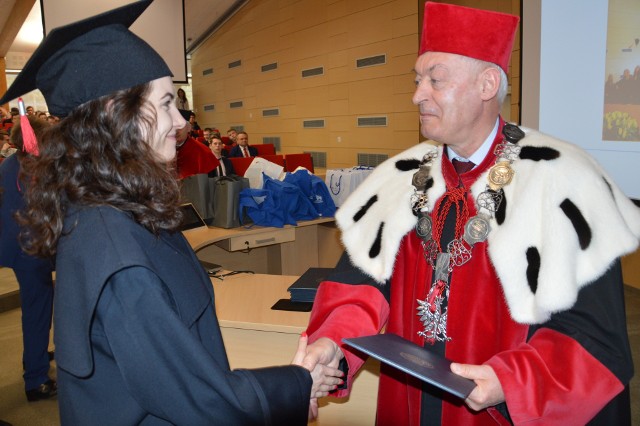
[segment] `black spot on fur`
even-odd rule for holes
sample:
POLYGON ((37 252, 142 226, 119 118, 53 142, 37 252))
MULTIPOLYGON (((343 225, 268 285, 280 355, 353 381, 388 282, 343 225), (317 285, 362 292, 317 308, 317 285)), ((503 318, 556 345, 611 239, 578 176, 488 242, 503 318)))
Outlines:
POLYGON ((529 247, 526 252, 527 264, 528 264, 526 272, 527 280, 532 293, 536 294, 538 283, 538 279, 540 267, 540 256, 539 252, 536 247, 529 247))
POLYGON ((615 199, 614 192, 613 194, 613 189, 611 185, 607 179, 603 177, 603 179, 609 190, 609 191, 614 199, 615 199))
POLYGON ((552 148, 546 147, 523 146, 520 153, 520 159, 526 160, 541 161, 547 161, 554 160, 560 157, 560 152, 552 148))
POLYGON ((426 183, 425 182, 424 191, 425 191, 432 187, 434 182, 433 178, 430 176, 429 176, 426 183))
MULTIPOLYGON (((506 215, 507 201, 506 196, 502 188, 501 188, 496 192, 501 195, 502 195, 502 200, 499 205, 495 213, 495 218, 498 225, 500 225, 505 222, 506 215)), ((492 192, 494 191, 490 190, 488 190, 492 192)))
POLYGON ((581 249, 584 250, 590 245, 592 234, 590 227, 586 220, 578 208, 573 202, 566 198, 560 205, 560 207, 571 222, 575 230, 578 237, 581 249))
POLYGON ((398 170, 402 171, 406 171, 418 169, 420 165, 421 161, 417 159, 413 159, 409 160, 398 160, 395 165, 398 170))
POLYGON ((354 215, 353 220, 356 222, 360 220, 366 213, 368 210, 378 199, 377 195, 373 195, 361 209, 354 215))
POLYGON ((384 226, 384 222, 382 222, 379 227, 377 235, 375 240, 369 251, 369 256, 370 258, 374 258, 378 256, 381 250, 382 233, 383 231, 384 226))

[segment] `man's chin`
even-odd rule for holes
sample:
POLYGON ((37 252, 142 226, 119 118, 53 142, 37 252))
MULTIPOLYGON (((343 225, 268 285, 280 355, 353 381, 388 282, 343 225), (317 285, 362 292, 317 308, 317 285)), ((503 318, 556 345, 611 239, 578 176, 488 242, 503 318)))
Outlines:
POLYGON ((434 126, 430 125, 426 125, 423 123, 420 130, 423 137, 433 141, 437 140, 437 133, 435 130, 434 126))

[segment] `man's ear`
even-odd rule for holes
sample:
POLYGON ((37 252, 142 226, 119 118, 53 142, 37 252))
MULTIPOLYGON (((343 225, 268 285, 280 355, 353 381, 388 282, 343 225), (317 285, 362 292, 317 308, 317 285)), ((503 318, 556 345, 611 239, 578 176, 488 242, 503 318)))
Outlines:
POLYGON ((480 73, 481 94, 481 98, 486 101, 491 99, 496 96, 500 86, 501 74, 497 68, 493 67, 489 67, 480 73))

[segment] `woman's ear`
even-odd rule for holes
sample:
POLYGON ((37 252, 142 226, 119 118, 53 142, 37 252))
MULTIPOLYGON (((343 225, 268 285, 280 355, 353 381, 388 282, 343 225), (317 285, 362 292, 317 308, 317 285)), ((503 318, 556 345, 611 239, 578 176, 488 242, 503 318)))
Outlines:
POLYGON ((488 67, 480 74, 481 92, 481 98, 486 101, 491 99, 496 96, 500 86, 501 74, 497 68, 493 67, 488 67))

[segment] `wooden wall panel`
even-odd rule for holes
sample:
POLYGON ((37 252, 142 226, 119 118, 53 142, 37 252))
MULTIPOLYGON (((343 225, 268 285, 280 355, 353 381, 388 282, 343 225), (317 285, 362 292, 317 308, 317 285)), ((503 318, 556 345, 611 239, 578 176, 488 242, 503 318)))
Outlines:
MULTIPOLYGON (((326 152, 328 168, 354 166, 358 153, 384 153, 392 156, 418 142, 420 138, 416 108, 411 101, 415 86, 413 69, 419 42, 420 0, 263 0, 248 2, 192 54, 193 91, 194 105, 201 126, 214 125, 224 132, 231 125, 243 125, 253 143, 260 143, 265 136, 281 137, 281 153, 291 153, 305 150, 326 152), (379 115, 387 116, 387 127, 357 127, 357 117, 379 115), (357 69, 356 59, 386 54, 386 64, 357 69), (304 129, 302 120, 325 118, 325 129, 304 129), (302 70, 324 66, 324 75, 306 78, 301 77, 302 70), (262 111, 268 108, 279 108, 279 117, 262 117, 262 111), (261 66, 275 62, 279 65, 275 71, 261 72, 261 66), (228 103, 242 100, 243 108, 230 109, 228 103), (215 104, 215 112, 204 112, 201 108, 206 104, 215 104), (243 61, 240 67, 229 69, 228 63, 237 60, 243 61), (213 68, 213 74, 203 76, 201 71, 213 68)), ((519 11, 519 0, 468 0, 466 5, 509 12, 519 11)), ((506 111, 518 111, 519 93, 514 94, 506 111)), ((511 69, 510 77, 518 79, 520 62, 511 69)))

